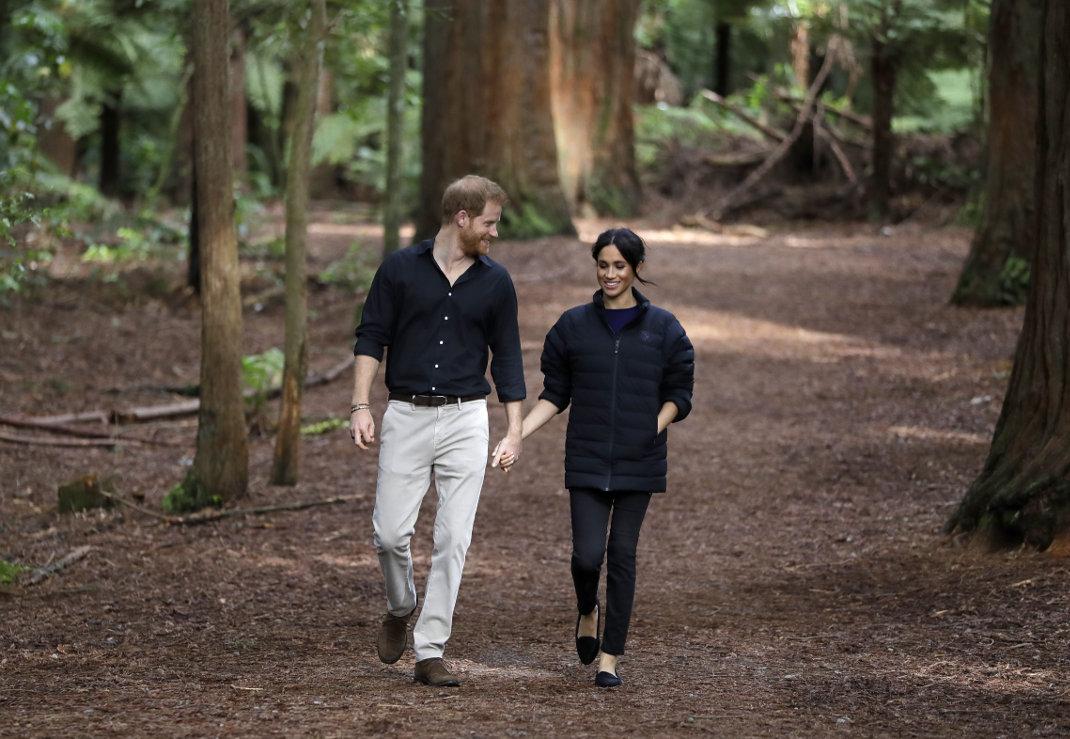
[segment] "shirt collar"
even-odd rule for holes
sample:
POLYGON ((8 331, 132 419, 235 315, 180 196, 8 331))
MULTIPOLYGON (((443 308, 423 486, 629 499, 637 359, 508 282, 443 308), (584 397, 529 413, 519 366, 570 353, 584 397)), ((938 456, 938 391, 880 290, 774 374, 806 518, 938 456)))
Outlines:
MULTIPOLYGON (((632 291, 637 303, 636 307, 644 311, 650 306, 650 300, 645 297, 640 291, 633 286, 632 291)), ((593 294, 592 301, 599 308, 605 310, 603 290, 599 289, 593 294)))

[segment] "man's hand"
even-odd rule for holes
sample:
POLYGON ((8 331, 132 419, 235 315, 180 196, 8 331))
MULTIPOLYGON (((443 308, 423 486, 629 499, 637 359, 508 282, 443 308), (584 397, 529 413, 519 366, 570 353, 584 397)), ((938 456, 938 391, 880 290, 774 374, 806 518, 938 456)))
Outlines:
POLYGON ((504 473, 508 473, 513 464, 519 459, 522 444, 520 435, 508 435, 500 441, 493 451, 492 456, 491 467, 500 467, 504 473))
POLYGON ((375 424, 370 411, 366 409, 362 409, 352 412, 350 422, 350 433, 356 446, 363 450, 367 450, 369 445, 375 442, 375 424))

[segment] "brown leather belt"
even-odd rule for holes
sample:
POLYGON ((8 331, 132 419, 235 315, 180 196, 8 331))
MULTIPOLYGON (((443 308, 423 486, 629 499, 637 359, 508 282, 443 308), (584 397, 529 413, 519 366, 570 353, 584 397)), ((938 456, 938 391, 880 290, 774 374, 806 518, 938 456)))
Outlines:
POLYGON ((437 407, 452 404, 456 404, 476 400, 481 400, 486 397, 482 395, 462 396, 432 395, 422 395, 393 392, 389 393, 389 400, 395 400, 407 402, 417 406, 432 407, 437 407))

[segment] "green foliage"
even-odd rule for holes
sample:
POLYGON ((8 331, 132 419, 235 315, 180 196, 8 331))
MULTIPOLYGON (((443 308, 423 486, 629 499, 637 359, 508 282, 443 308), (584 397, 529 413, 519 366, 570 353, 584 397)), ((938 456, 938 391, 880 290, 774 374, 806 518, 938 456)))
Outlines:
POLYGON ((276 346, 260 354, 249 355, 242 358, 242 375, 243 385, 261 399, 271 388, 279 386, 281 382, 285 359, 283 352, 276 346))
POLYGON ((1008 305, 1019 305, 1025 302, 1028 292, 1031 271, 1029 262, 1025 259, 1018 256, 1012 255, 1006 261, 999 275, 999 301, 1008 305))
POLYGON ((300 432, 303 435, 321 435, 340 428, 347 428, 349 424, 349 420, 338 417, 331 417, 321 421, 308 424, 301 427, 300 432))
POLYGON ((12 584, 24 572, 30 570, 27 566, 1 559, 0 560, 0 584, 12 584))
POLYGON ((357 294, 366 294, 370 286, 378 265, 376 260, 368 250, 355 243, 350 246, 345 257, 331 264, 317 275, 318 281, 326 285, 332 285, 340 287, 357 294))
POLYGON ((171 514, 181 514, 202 509, 208 507, 220 507, 223 501, 220 495, 212 495, 196 480, 191 471, 182 482, 174 486, 164 497, 161 504, 164 511, 171 514))

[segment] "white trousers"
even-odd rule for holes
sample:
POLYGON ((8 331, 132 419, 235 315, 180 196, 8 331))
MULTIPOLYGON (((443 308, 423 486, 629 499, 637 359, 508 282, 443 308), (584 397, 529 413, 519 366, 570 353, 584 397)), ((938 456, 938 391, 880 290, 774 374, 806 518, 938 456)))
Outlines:
POLYGON ((489 437, 487 406, 485 399, 435 407, 420 407, 404 401, 390 401, 381 423, 377 489, 373 516, 374 542, 383 573, 389 613, 400 616, 410 613, 417 604, 410 544, 421 503, 433 478, 439 496, 433 534, 433 549, 421 613, 413 631, 416 660, 442 656, 451 631, 453 614, 488 459, 489 437))

